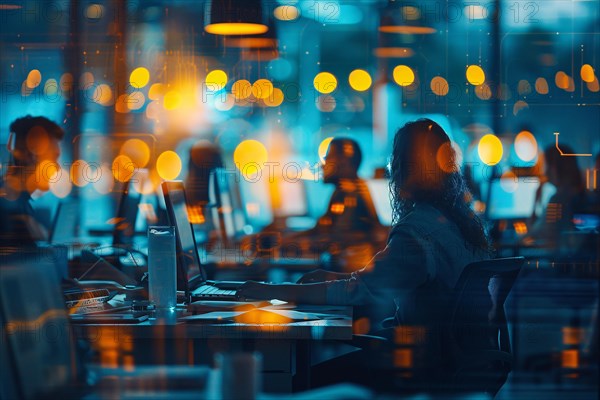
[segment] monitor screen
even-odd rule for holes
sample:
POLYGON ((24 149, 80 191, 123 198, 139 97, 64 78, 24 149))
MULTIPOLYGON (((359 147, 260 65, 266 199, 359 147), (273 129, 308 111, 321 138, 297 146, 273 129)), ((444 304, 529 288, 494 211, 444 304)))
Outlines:
POLYGON ((390 201, 389 184, 388 179, 371 179, 366 182, 377 213, 380 223, 386 226, 390 226, 392 222, 392 209, 390 201))
POLYGON ((285 217, 304 216, 308 214, 307 200, 306 195, 306 190, 304 185, 304 181, 300 180, 294 181, 282 179, 276 182, 276 193, 272 193, 275 198, 272 199, 272 206, 275 216, 285 218, 285 217))
POLYGON ((119 204, 117 214, 115 221, 113 237, 113 245, 119 247, 132 245, 134 236, 138 209, 142 195, 135 189, 134 185, 127 181, 124 185, 123 190, 119 204))
POLYGON ((487 218, 491 220, 510 219, 522 219, 532 217, 534 210, 537 190, 540 184, 538 178, 534 177, 521 177, 517 179, 512 177, 496 179, 491 182, 490 194, 486 208, 487 218))
POLYGON ((188 219, 187 205, 183 182, 179 181, 162 182, 162 188, 170 224, 175 227, 178 258, 178 290, 186 290, 187 283, 192 279, 198 276, 203 278, 198 255, 192 226, 188 219))

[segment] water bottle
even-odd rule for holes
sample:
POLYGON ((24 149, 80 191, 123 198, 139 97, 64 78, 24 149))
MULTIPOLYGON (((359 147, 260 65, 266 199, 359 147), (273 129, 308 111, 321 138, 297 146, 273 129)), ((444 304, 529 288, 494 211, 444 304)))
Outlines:
POLYGON ((148 257, 149 289, 149 298, 154 304, 156 309, 175 309, 177 298, 176 294, 177 284, 177 269, 176 256, 175 233, 174 227, 156 226, 150 226, 148 229, 148 257))

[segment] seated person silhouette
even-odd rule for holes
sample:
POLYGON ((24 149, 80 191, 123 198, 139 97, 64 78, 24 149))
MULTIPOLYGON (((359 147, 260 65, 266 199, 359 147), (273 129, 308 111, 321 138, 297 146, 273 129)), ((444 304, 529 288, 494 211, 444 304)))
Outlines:
POLYGON ((0 182, 0 246, 15 247, 36 247, 36 241, 47 240, 48 235, 46 229, 36 218, 32 205, 32 196, 38 198, 40 194, 49 190, 49 184, 58 166, 57 162, 60 155, 59 141, 64 137, 64 131, 55 123, 44 117, 25 116, 14 121, 10 126, 10 134, 7 147, 12 156, 6 174, 0 182))
MULTIPOLYGON (((574 230, 573 215, 585 208, 585 188, 582 175, 578 165, 576 157, 563 157, 555 146, 550 146, 544 151, 545 169, 546 178, 541 181, 547 181, 555 186, 556 192, 550 199, 544 210, 543 217, 537 220, 527 236, 523 240, 525 244, 535 244, 553 248, 558 245, 561 233, 574 230)), ((563 152, 573 154, 572 150, 569 146, 561 144, 563 152)))
POLYGON ((349 138, 339 138, 332 139, 328 149, 323 167, 323 182, 335 185, 334 191, 331 197, 326 211, 318 220, 316 226, 308 230, 291 235, 286 238, 286 242, 309 240, 314 250, 321 251, 326 250, 332 245, 336 248, 340 243, 352 244, 369 243, 373 245, 384 244, 387 233, 387 229, 380 224, 370 192, 364 180, 358 177, 358 172, 362 159, 362 153, 357 142, 349 138))
MULTIPOLYGON (((390 166, 393 216, 393 225, 384 250, 380 252, 361 270, 351 273, 335 273, 319 270, 304 275, 297 284, 267 284, 248 281, 240 288, 241 296, 250 299, 278 299, 300 303, 349 305, 361 305, 371 331, 377 331, 383 318, 392 317, 397 325, 430 327, 432 334, 428 336, 429 369, 436 371, 443 370, 440 354, 441 337, 435 337, 436 328, 449 318, 447 308, 453 290, 465 266, 473 262, 489 259, 491 250, 488 236, 481 221, 469 206, 467 189, 464 178, 456 164, 456 154, 446 133, 437 123, 427 118, 405 124, 395 136, 390 166)), ((343 146, 334 148, 343 151, 343 146)))
POLYGON ((220 149, 215 145, 205 140, 200 140, 191 147, 188 166, 188 171, 185 183, 190 219, 194 226, 202 231, 207 237, 214 232, 214 226, 210 208, 210 188, 211 176, 217 168, 222 168, 223 164, 220 149))

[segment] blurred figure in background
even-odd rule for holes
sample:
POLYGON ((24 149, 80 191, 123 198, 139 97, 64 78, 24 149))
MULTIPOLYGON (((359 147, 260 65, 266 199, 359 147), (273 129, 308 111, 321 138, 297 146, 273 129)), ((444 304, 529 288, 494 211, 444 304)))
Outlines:
MULTIPOLYGON (((556 191, 547 204, 542 217, 537 221, 524 241, 527 244, 533 244, 553 247, 557 246, 562 232, 574 230, 573 216, 585 206, 585 187, 582 174, 577 163, 577 157, 567 156, 562 156, 553 144, 544 150, 545 173, 547 182, 555 186, 556 191)), ((561 143, 563 153, 573 154, 573 150, 568 146, 561 143)))
POLYGON ((10 126, 10 134, 7 146, 12 158, 8 166, 6 175, 0 178, 0 242, 2 246, 34 247, 37 240, 47 240, 47 229, 36 220, 32 204, 32 198, 48 190, 55 173, 60 169, 57 162, 60 155, 60 141, 64 136, 64 131, 57 124, 42 116, 35 117, 25 116, 14 121, 10 126))
MULTIPOLYGON (((310 240, 313 249, 319 252, 326 251, 332 254, 333 259, 331 263, 333 269, 355 270, 363 266, 373 256, 375 251, 384 246, 388 230, 380 224, 370 192, 364 180, 358 177, 358 172, 362 159, 362 152, 357 142, 353 139, 340 137, 332 140, 328 148, 323 167, 323 182, 335 185, 335 189, 330 199, 326 212, 318 220, 316 226, 309 230, 297 233, 287 238, 287 242, 310 240), (339 263, 345 264, 340 267, 339 263)), ((380 192, 372 195, 382 195, 380 192)))

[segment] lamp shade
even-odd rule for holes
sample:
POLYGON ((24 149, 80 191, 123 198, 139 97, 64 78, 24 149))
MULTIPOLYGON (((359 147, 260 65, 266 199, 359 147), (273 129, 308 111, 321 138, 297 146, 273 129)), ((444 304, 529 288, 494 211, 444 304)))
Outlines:
POLYGON ((260 0, 211 0, 206 3, 205 14, 205 31, 212 34, 223 35, 256 35, 266 33, 269 29, 266 24, 261 2, 260 0))

